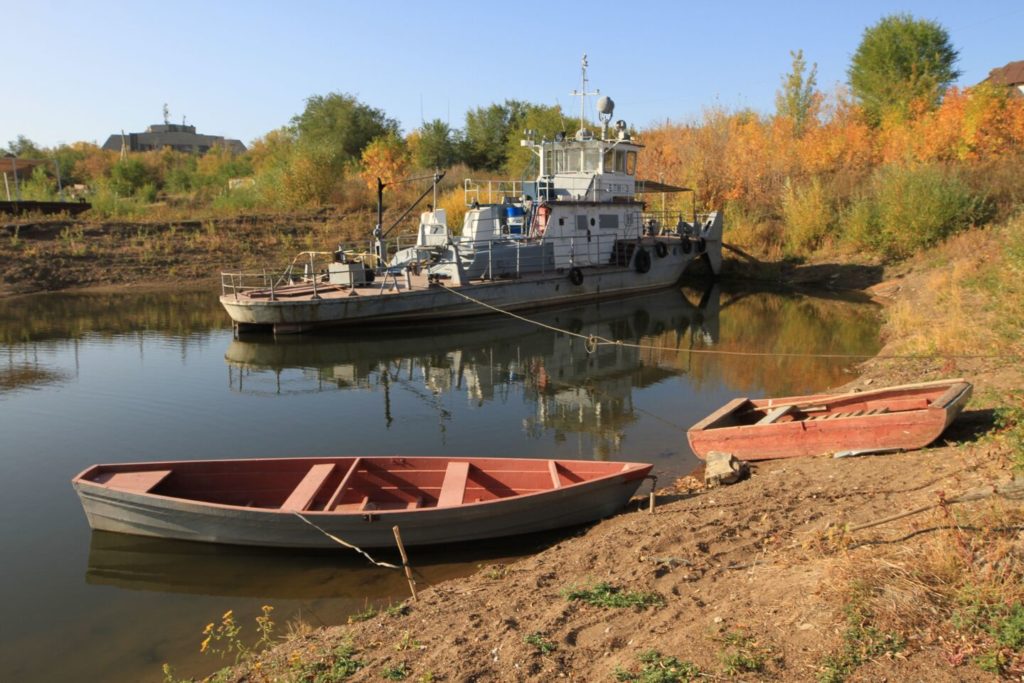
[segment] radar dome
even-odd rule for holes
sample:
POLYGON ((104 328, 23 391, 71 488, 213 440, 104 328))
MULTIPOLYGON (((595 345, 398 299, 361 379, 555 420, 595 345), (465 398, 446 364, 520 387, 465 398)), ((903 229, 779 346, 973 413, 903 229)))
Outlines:
POLYGON ((611 116, 614 110, 614 102, 609 96, 602 96, 597 102, 597 110, 599 114, 611 116))

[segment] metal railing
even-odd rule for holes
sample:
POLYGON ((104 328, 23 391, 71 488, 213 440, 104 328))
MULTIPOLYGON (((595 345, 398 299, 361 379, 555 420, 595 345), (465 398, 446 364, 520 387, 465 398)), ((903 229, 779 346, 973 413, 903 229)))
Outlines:
MULTIPOLYGON (((500 239, 472 241, 453 240, 452 244, 462 270, 462 276, 472 280, 490 280, 518 278, 526 274, 545 274, 564 268, 616 265, 629 265, 640 230, 634 236, 586 234, 522 239, 506 236, 500 239)), ((400 249, 404 242, 412 243, 416 235, 403 235, 385 245, 384 263, 380 263, 372 248, 364 249, 357 246, 339 247, 337 252, 301 251, 284 270, 226 271, 221 273, 222 297, 260 291, 271 301, 277 300, 282 288, 288 287, 288 297, 297 295, 295 285, 309 285, 306 293, 317 299, 323 290, 357 286, 357 282, 350 280, 348 284, 331 283, 330 265, 339 261, 340 255, 346 263, 362 263, 382 279, 380 283, 383 287, 389 278, 397 280, 398 271, 387 267, 386 260, 400 249)), ((649 235, 674 234, 680 229, 697 234, 688 221, 677 212, 657 213, 643 214, 644 232, 649 235)), ((417 270, 428 267, 443 277, 445 272, 453 276, 459 268, 443 262, 408 263, 417 270)), ((702 224, 707 215, 698 215, 698 229, 702 224)))
POLYGON ((695 214, 669 210, 671 211, 645 211, 642 215, 642 223, 645 234, 652 235, 679 234, 684 235, 697 235, 711 214, 701 213, 695 214), (693 224, 696 217, 696 225, 693 224))
POLYGON ((500 203, 506 198, 515 200, 522 196, 522 182, 515 180, 497 180, 475 181, 466 177, 464 181, 464 199, 466 207, 475 204, 493 204, 500 203), (481 199, 485 192, 486 202, 481 199))

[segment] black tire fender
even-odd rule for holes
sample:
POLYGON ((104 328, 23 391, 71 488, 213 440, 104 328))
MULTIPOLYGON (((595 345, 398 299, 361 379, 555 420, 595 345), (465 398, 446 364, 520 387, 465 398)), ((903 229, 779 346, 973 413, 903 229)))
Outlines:
POLYGON ((690 254, 692 250, 693 246, 692 242, 688 237, 684 237, 681 241, 681 249, 684 254, 690 254))
POLYGON ((650 270, 651 266, 651 260, 650 253, 644 249, 640 248, 636 253, 634 259, 634 268, 637 273, 644 274, 650 270))
POLYGON ((699 238, 697 244, 697 249, 698 253, 703 254, 706 250, 706 242, 704 238, 699 238))
POLYGON ((582 284, 584 280, 584 275, 579 267, 575 267, 570 268, 568 276, 570 281, 573 285, 578 286, 582 284))
POLYGON ((668 251, 667 245, 663 242, 656 242, 654 250, 656 254, 659 258, 663 258, 667 255, 668 251))

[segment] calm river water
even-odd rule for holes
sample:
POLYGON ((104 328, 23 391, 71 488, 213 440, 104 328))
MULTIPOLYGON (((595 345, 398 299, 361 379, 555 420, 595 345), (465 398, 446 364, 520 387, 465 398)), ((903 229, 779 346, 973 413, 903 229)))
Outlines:
MULTIPOLYGON (((294 338, 234 340, 225 316, 211 293, 54 294, 0 301, 0 614, 0 679, 15 681, 93 680, 116 681, 161 680, 160 664, 170 662, 179 676, 209 673, 223 662, 198 654, 201 628, 231 608, 250 634, 261 605, 271 604, 280 629, 296 617, 314 625, 340 623, 351 613, 405 599, 407 589, 399 573, 373 568, 345 552, 273 552, 91 533, 69 480, 93 462, 232 457, 383 454, 599 458, 653 462, 663 485, 697 464, 685 441, 685 428, 732 397, 802 393, 846 382, 852 361, 704 355, 687 350, 843 353, 870 354, 878 349, 878 311, 868 303, 787 294, 728 292, 715 287, 705 292, 688 289, 537 314, 537 320, 565 329, 636 342, 655 348, 602 347, 590 356, 579 339, 510 319, 488 318, 441 327, 294 338)), ((536 550, 556 537, 487 543, 453 551, 412 551, 421 586, 536 550)))

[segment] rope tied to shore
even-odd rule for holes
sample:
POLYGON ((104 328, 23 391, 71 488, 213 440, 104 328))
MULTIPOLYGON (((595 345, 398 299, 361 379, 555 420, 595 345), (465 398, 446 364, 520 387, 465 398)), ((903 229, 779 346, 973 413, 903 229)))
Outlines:
POLYGON ((466 300, 498 313, 554 332, 581 339, 588 354, 593 354, 599 346, 610 345, 641 350, 727 356, 752 357, 793 358, 903 360, 962 359, 1014 359, 1020 357, 1014 354, 890 354, 883 355, 843 353, 764 352, 754 351, 735 351, 719 349, 683 349, 675 347, 636 343, 610 339, 599 335, 579 333, 528 318, 485 302, 446 286, 445 290, 466 300))
POLYGON ((320 532, 333 541, 345 547, 356 551, 365 557, 368 561, 377 566, 397 570, 401 569, 401 567, 389 563, 377 561, 365 551, 358 547, 345 541, 337 536, 328 532, 308 519, 297 511, 292 510, 292 513, 304 522, 320 532))

